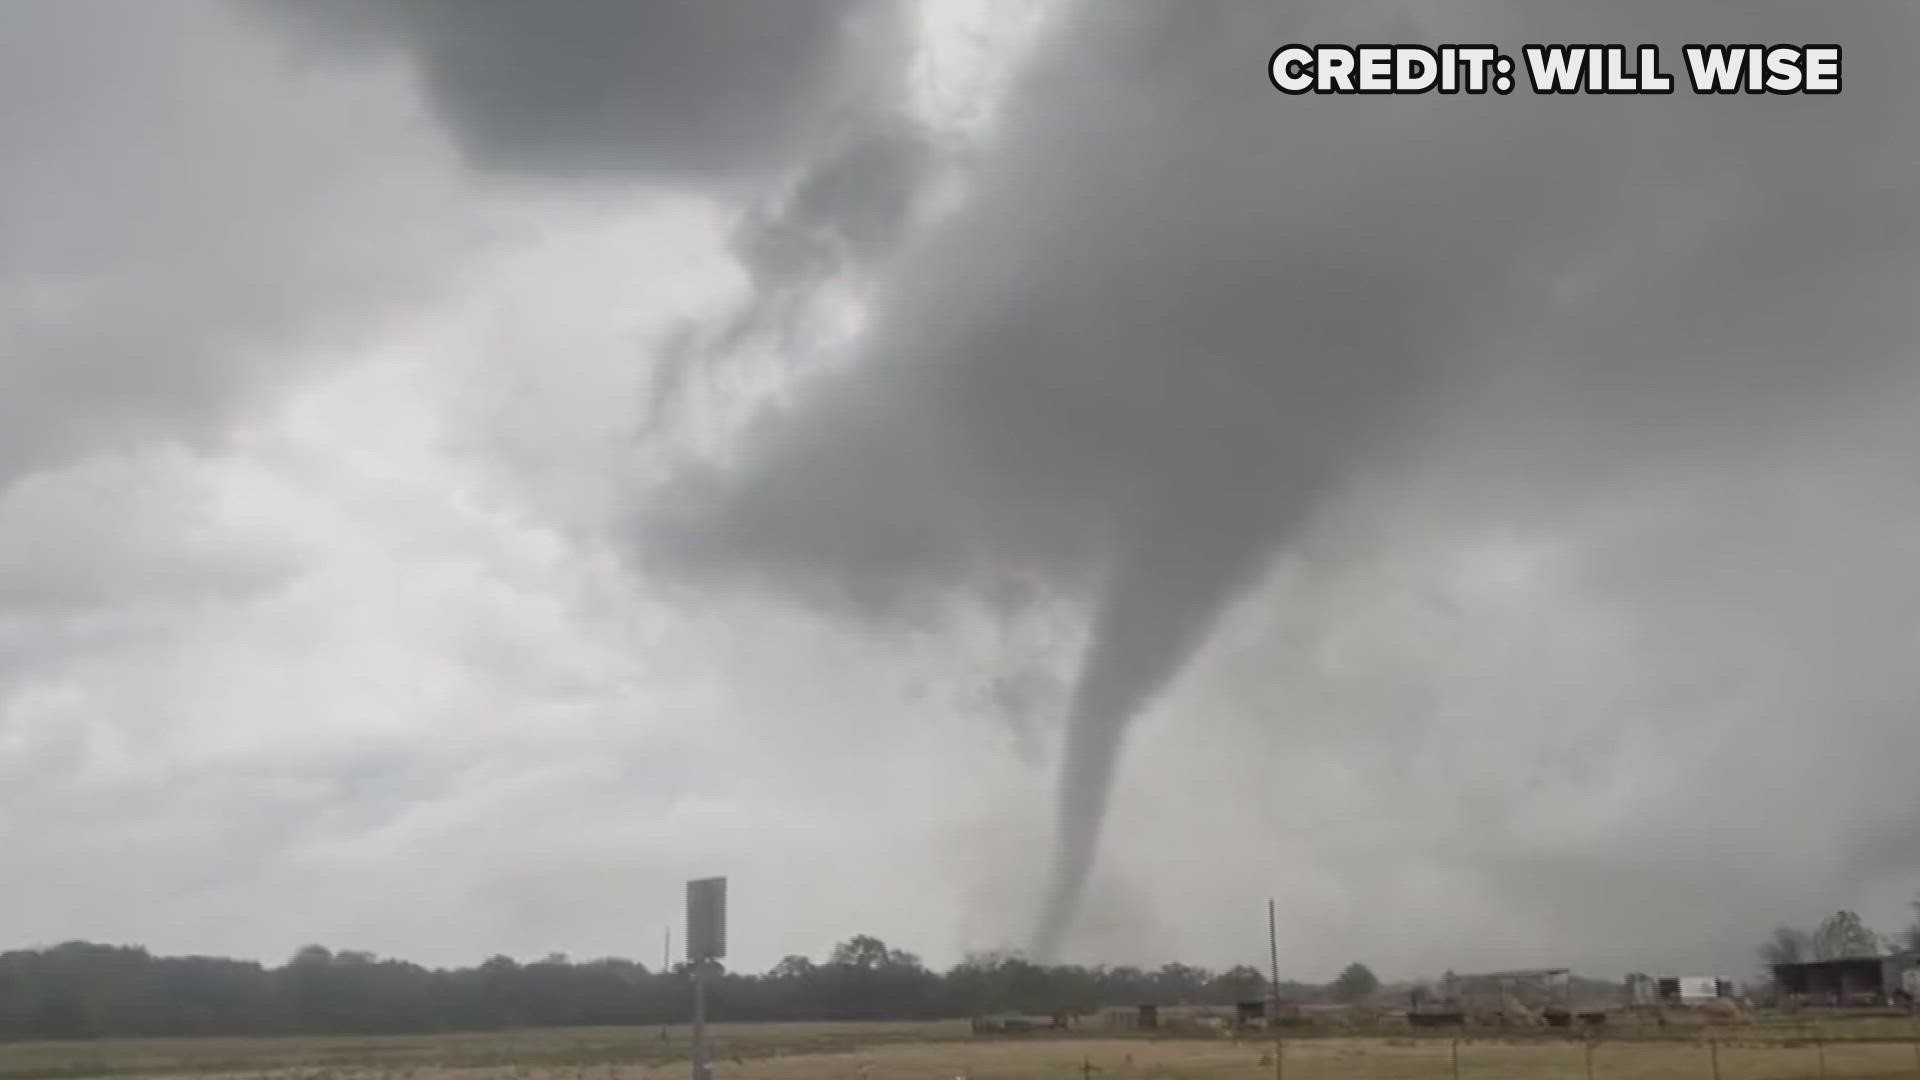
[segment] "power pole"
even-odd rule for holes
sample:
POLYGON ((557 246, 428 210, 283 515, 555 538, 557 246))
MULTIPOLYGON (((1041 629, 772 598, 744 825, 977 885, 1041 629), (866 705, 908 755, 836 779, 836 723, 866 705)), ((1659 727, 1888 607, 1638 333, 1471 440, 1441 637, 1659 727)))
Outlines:
MULTIPOLYGON (((659 973, 663 978, 671 975, 671 924, 663 930, 663 943, 662 962, 659 969, 659 973)), ((663 1018, 659 1034, 661 1043, 666 1044, 669 1040, 669 1033, 667 1021, 663 1018)))
POLYGON ((1271 1001, 1269 1008, 1268 1023, 1274 1037, 1274 1054, 1275 1080, 1284 1080, 1284 1044, 1281 1038, 1279 1021, 1280 1003, 1275 905, 1274 898, 1269 898, 1269 926, 1271 1001))
POLYGON ((1274 1008, 1274 1018, 1277 1018, 1280 995, 1279 987, 1275 899, 1269 898, 1269 933, 1270 955, 1271 995, 1274 1008))

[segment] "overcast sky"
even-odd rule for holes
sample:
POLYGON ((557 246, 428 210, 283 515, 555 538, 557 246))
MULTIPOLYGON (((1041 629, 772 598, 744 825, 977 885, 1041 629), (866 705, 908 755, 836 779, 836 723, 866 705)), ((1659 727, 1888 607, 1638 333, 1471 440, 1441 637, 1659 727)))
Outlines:
POLYGON ((1266 898, 1277 898, 1284 973, 1323 980, 1356 958, 1389 976, 1524 965, 1745 975, 1767 931, 1848 907, 1892 933, 1920 884, 1920 472, 1919 91, 1905 75, 1920 16, 1910 5, 1499 0, 1039 5, 1014 0, 215 2, 17 1, 0 16, 0 948, 86 939, 279 960, 310 941, 445 964, 558 951, 655 959, 689 876, 731 877, 733 966, 755 970, 865 931, 945 965, 969 950, 1030 944, 1067 814, 1098 847, 1060 956, 1090 962, 1262 963, 1266 898), (1283 98, 1265 80, 1271 50, 1289 41, 1662 42, 1811 42, 1845 46, 1845 92, 1822 98, 1283 98))

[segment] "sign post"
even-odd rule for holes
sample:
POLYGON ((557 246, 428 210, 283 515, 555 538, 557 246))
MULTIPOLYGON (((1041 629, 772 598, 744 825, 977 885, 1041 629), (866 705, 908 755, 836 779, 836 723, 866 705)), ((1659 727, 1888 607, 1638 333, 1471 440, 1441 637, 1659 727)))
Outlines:
POLYGON ((685 934, 693 993, 692 1080, 711 1080, 711 1056, 706 1029, 705 973, 710 962, 725 957, 726 925, 726 878, 717 877, 688 881, 687 886, 686 915, 687 925, 685 934))

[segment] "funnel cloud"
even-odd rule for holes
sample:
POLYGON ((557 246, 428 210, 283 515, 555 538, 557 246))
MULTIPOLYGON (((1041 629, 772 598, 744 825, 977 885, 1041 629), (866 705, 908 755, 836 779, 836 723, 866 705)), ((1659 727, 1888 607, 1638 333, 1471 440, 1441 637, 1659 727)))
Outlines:
POLYGON ((1920 461, 1920 103, 1913 4, 1751 0, 1189 0, 1169 5, 1017 0, 421 0, 417 3, 19 0, 1 6, 0 221, 0 860, 27 868, 0 896, 6 948, 81 938, 280 961, 310 942, 463 967, 481 957, 630 954, 637 924, 675 919, 685 879, 722 871, 738 884, 742 970, 871 933, 940 967, 982 947, 1104 964, 1267 964, 1265 900, 1277 901, 1283 976, 1323 982, 1357 959, 1390 980, 1455 970, 1556 966, 1749 974, 1756 942, 1844 908, 1895 931, 1920 885, 1919 753, 1920 461), (1533 43, 1838 42, 1847 60, 1841 95, 1286 97, 1267 80, 1272 50, 1287 42, 1533 43))
POLYGON ((1032 952, 1049 960, 1065 953, 1133 724, 1183 670, 1223 616, 1328 507, 1361 482, 1421 475, 1420 459, 1447 453, 1462 465, 1445 479, 1455 504, 1537 521, 1644 482, 1677 459, 1733 452, 1770 422, 1801 416, 1898 371, 1889 327, 1911 322, 1878 292, 1841 296, 1814 280, 1910 248, 1914 218, 1890 179, 1913 180, 1912 121, 1895 113, 1872 54, 1914 29, 1904 9, 1863 6, 1813 17, 1789 5, 1696 6, 1467 3, 1419 6, 1209 2, 1168 10, 1088 4, 1062 23, 1013 95, 965 206, 886 281, 871 330, 848 369, 818 378, 760 431, 735 467, 682 484, 646 544, 663 566, 743 569, 798 593, 896 617, 912 597, 972 591, 1011 568, 1086 606, 1089 633, 1064 718, 1054 852, 1032 952), (1257 76, 1277 41, 1382 39, 1398 34, 1433 40, 1846 40, 1854 78, 1845 96, 1826 99, 1280 98, 1257 76), (1816 354, 1825 391, 1805 383, 1816 354))

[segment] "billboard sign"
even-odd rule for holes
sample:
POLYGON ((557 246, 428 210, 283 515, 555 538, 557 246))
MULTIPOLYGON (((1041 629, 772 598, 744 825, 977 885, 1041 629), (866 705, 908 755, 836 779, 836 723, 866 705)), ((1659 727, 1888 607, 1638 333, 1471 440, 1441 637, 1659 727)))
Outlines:
POLYGON ((726 877, 716 877, 689 881, 687 885, 686 914, 686 953, 688 961, 696 963, 723 958, 726 954, 726 877))

